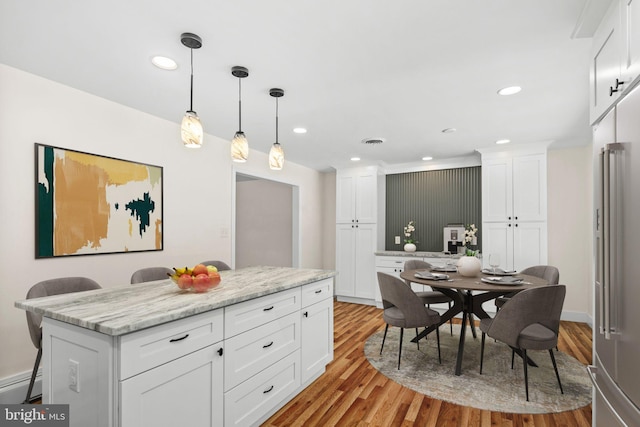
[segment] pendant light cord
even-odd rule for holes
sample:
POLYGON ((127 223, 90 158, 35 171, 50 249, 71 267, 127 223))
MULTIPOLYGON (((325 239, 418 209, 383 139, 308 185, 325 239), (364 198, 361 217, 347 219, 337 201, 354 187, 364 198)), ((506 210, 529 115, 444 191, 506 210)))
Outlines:
POLYGON ((242 79, 240 78, 238 78, 239 86, 239 130, 240 134, 242 132, 241 127, 241 83, 242 79))
POLYGON ((278 97, 276 97, 276 144, 279 144, 278 139, 278 97))
POLYGON ((190 96, 190 111, 193 111, 193 48, 190 48, 191 56, 191 74, 190 79, 191 83, 190 96))

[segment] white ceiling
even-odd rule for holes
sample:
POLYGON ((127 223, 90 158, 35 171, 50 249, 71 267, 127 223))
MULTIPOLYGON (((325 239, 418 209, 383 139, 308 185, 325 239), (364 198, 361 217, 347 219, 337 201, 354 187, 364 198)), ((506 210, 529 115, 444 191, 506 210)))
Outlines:
POLYGON ((221 0, 1 0, 0 5, 0 62, 177 123, 189 106, 189 50, 180 43, 181 32, 196 32, 203 40, 203 48, 194 51, 194 109, 201 118, 206 133, 230 140, 238 127, 238 80, 229 73, 233 65, 247 66, 251 74, 242 83, 243 126, 252 150, 267 152, 275 139, 275 100, 268 93, 273 86, 286 90, 279 102, 279 139, 286 153, 286 159, 318 170, 349 165, 351 156, 360 156, 363 163, 380 162, 391 165, 418 162, 426 155, 439 159, 470 155, 476 148, 493 147, 495 139, 510 138, 514 143, 551 142, 551 148, 588 144, 591 135, 588 120, 589 53, 592 39, 571 37, 589 0, 221 0), (157 69, 149 61, 155 54, 173 57, 180 66, 175 72, 157 69), (522 85, 522 93, 509 97, 497 96, 497 89, 512 85, 522 85), (360 141, 370 137, 383 137, 386 143, 369 147, 360 141), (309 129, 306 135, 291 132, 296 125, 309 129), (446 134, 441 130, 454 127, 458 132, 446 134))

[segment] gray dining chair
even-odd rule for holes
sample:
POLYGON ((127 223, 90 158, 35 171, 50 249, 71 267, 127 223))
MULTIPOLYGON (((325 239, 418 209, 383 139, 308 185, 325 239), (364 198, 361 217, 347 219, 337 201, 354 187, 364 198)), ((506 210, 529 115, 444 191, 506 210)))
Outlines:
MULTIPOLYGON (((400 334, 398 356, 398 369, 400 369, 403 336, 404 328, 415 328, 417 337, 419 327, 427 327, 440 323, 440 316, 437 312, 426 307, 414 291, 398 278, 378 271, 377 275, 383 306, 383 318, 386 323, 380 354, 382 353, 389 325, 400 327, 400 334)), ((439 329, 435 328, 437 338, 438 354, 439 364, 441 361, 439 329)), ((417 344, 419 350, 419 341, 417 344)))
POLYGON ((219 270, 217 271, 231 270, 231 268, 225 262, 217 260, 213 260, 209 261, 204 261, 200 263, 206 266, 210 265, 214 266, 219 270))
MULTIPOLYGON (((83 277, 65 277, 42 281, 37 283, 31 287, 27 293, 26 298, 30 299, 62 294, 92 290, 101 289, 101 287, 98 283, 91 279, 83 277)), ((34 345, 38 350, 31 377, 26 397, 23 403, 27 405, 42 395, 31 396, 36 376, 42 355, 42 330, 41 325, 42 319, 42 315, 27 311, 26 313, 27 323, 31 339, 34 345)))
MULTIPOLYGON (((520 273, 521 274, 529 275, 541 278, 547 280, 550 285, 557 285, 559 282, 559 271, 556 267, 548 265, 538 265, 523 269, 520 273)), ((512 297, 518 292, 513 292, 497 298, 495 300, 496 311, 499 311, 502 306, 512 297)))
MULTIPOLYGON (((450 297, 437 290, 438 289, 432 286, 432 291, 419 291, 415 292, 422 300, 429 308, 430 304, 447 303, 449 308, 451 308, 452 300, 450 297)), ((421 260, 409 260, 404 263, 404 271, 410 270, 429 269, 433 266, 429 263, 421 260)), ((452 319, 449 320, 450 328, 450 332, 452 335, 452 319)), ((411 282, 405 279, 405 283, 409 286, 411 286, 411 282)))
POLYGON ((143 268, 136 271, 132 274, 130 281, 131 284, 135 284, 152 281, 167 279, 169 275, 173 274, 175 270, 165 267, 149 267, 147 268, 143 268))
POLYGON ((484 351, 485 335, 509 345, 512 349, 512 369, 513 367, 513 354, 517 349, 521 353, 523 361, 525 382, 526 400, 529 401, 528 377, 528 366, 527 350, 548 350, 549 352, 561 393, 564 394, 553 350, 557 346, 561 314, 566 292, 566 285, 551 285, 526 289, 513 296, 493 318, 481 319, 480 326, 482 334, 480 365, 480 374, 482 374, 484 351))

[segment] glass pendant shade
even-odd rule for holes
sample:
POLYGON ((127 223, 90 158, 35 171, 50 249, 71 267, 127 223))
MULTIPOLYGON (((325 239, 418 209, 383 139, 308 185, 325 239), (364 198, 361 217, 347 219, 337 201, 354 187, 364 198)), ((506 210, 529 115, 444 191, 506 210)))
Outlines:
POLYGON ((239 162, 243 163, 247 161, 249 151, 249 147, 248 142, 243 132, 236 132, 231 144, 231 157, 234 162, 239 162))
POLYGON ((270 169, 275 170, 282 170, 284 163, 284 153, 282 148, 280 144, 277 142, 272 145, 269 155, 269 163, 270 169))
POLYGON ((181 136, 184 146, 190 148, 197 148, 201 147, 203 139, 203 129, 199 118, 194 111, 187 111, 182 121, 181 128, 181 136))

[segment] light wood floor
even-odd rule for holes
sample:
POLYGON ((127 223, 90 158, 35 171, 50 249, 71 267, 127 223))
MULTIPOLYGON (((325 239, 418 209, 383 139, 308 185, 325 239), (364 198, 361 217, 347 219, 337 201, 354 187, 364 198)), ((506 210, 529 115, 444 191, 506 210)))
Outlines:
MULTIPOLYGON (((334 359, 323 375, 263 424, 267 426, 436 426, 591 426, 591 405, 578 410, 554 414, 514 414, 482 410, 457 405, 430 398, 397 384, 378 372, 368 363, 363 350, 366 339, 374 332, 384 328, 380 309, 369 306, 336 302, 334 309, 334 359)), ((558 348, 585 364, 591 364, 592 334, 587 324, 562 321, 558 348)))

